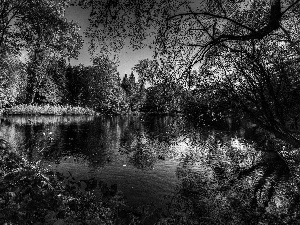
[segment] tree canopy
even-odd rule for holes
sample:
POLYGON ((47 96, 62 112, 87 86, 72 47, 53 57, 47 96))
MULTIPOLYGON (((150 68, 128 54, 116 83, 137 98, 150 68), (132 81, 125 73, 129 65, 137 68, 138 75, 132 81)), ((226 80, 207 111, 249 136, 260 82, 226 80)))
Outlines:
POLYGON ((82 41, 80 36, 78 33, 79 28, 77 24, 72 22, 67 21, 64 17, 64 11, 71 1, 59 0, 23 0, 19 1, 15 0, 0 0, 0 51, 8 51, 17 53, 21 50, 36 49, 40 50, 48 48, 54 50, 58 53, 66 57, 76 57, 82 45, 82 41))
POLYGON ((190 70, 193 65, 202 61, 209 53, 214 52, 218 46, 225 46, 229 45, 233 42, 260 40, 267 36, 284 33, 286 38, 291 36, 293 29, 284 21, 299 14, 300 5, 298 0, 271 0, 267 1, 261 0, 256 1, 244 0, 225 0, 199 1, 173 0, 169 1, 161 0, 157 1, 153 0, 148 1, 122 0, 99 1, 91 0, 77 0, 77 4, 81 5, 82 7, 91 9, 90 20, 90 25, 86 32, 87 36, 91 38, 91 49, 103 52, 114 52, 123 47, 128 39, 131 45, 135 48, 149 46, 155 48, 155 54, 163 55, 167 54, 168 60, 171 60, 183 76, 183 71, 190 70))
MULTIPOLYGON (((64 77, 63 73, 65 65, 61 66, 66 58, 76 58, 83 43, 82 38, 79 34, 79 27, 76 23, 68 21, 65 17, 65 9, 69 6, 71 1, 59 0, 23 0, 19 1, 11 0, 0 0, 0 56, 4 58, 8 55, 17 58, 22 53, 28 56, 27 62, 23 65, 26 69, 26 76, 22 76, 22 89, 26 89, 26 97, 28 103, 41 102, 47 102, 58 103, 62 101, 64 94, 59 91, 59 86, 64 77)), ((16 95, 20 99, 21 93, 20 88, 15 93, 15 97, 8 102, 15 103, 16 95)), ((2 76, 3 70, 0 74, 2 76)))

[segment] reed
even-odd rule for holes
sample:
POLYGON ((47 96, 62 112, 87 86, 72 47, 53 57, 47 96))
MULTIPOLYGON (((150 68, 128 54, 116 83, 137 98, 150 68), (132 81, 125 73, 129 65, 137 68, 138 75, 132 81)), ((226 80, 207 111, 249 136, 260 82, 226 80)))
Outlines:
POLYGON ((43 105, 35 105, 19 104, 21 105, 16 105, 10 108, 6 108, 3 112, 4 115, 98 115, 98 113, 92 109, 78 106, 62 105, 51 105, 47 104, 43 105))

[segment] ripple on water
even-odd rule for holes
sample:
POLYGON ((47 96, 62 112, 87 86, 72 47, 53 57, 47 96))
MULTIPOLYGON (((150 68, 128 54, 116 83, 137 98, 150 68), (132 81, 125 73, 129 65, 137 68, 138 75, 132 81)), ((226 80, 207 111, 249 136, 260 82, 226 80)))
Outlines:
POLYGON ((122 162, 112 163, 99 168, 96 171, 94 168, 90 167, 87 161, 81 158, 69 157, 64 157, 58 164, 51 162, 43 162, 52 170, 65 174, 69 174, 69 171, 76 179, 85 179, 94 178, 106 182, 108 185, 117 184, 119 190, 123 192, 130 206, 136 207, 142 204, 150 204, 152 203, 159 207, 165 207, 168 201, 167 196, 172 194, 174 191, 178 181, 176 175, 176 169, 179 162, 174 160, 158 161, 152 169, 144 170, 138 169, 126 162, 122 162))

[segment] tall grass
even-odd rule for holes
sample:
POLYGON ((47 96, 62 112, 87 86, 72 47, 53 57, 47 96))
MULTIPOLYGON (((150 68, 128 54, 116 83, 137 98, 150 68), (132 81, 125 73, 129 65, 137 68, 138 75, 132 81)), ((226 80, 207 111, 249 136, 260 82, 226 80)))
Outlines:
POLYGON ((80 106, 60 105, 48 105, 50 104, 42 105, 32 105, 20 104, 4 110, 3 113, 5 115, 98 115, 98 113, 92 109, 88 108, 78 107, 80 106))

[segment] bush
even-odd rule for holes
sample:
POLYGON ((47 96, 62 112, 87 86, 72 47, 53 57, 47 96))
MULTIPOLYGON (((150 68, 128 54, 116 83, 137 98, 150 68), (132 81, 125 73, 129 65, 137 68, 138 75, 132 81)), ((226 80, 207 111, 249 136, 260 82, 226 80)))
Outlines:
POLYGON ((1 144, 0 153, 0 224, 113 224, 116 216, 116 207, 118 204, 115 200, 108 206, 105 201, 96 200, 95 196, 89 192, 71 192, 60 182, 58 178, 53 172, 45 171, 38 166, 27 161, 26 158, 16 153, 12 152, 1 144))

